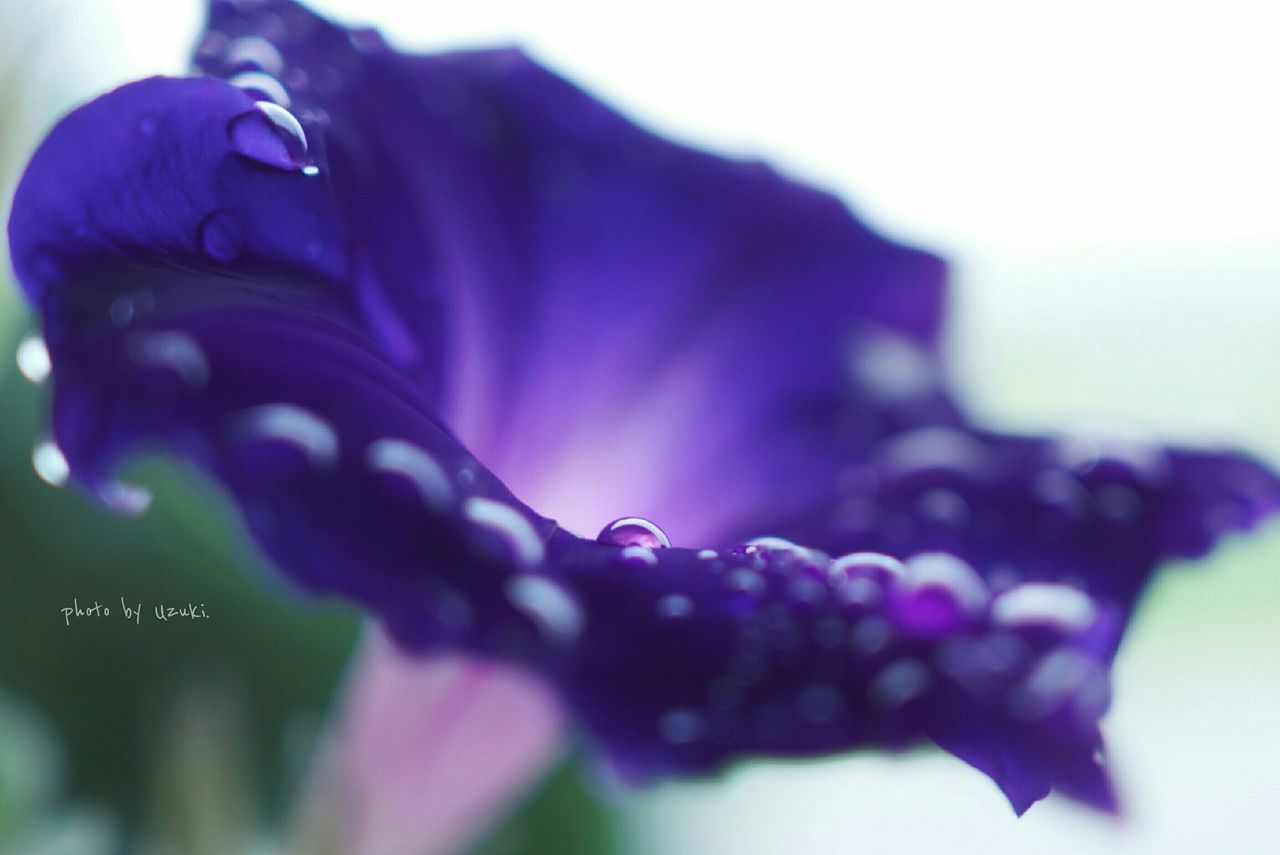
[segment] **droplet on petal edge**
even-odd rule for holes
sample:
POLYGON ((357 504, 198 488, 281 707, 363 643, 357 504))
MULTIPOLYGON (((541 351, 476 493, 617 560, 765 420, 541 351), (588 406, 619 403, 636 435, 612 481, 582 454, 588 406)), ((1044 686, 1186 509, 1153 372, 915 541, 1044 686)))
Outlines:
POLYGON ((228 123, 227 130, 233 149, 246 158, 271 167, 286 170, 294 170, 303 167, 308 148, 305 132, 296 118, 285 108, 269 101, 258 101, 253 108, 232 118, 228 123))
POLYGON ((60 487, 65 485, 70 475, 69 463, 56 443, 51 440, 45 440, 38 443, 33 450, 32 457, 33 468, 38 476, 51 486, 60 487))
POLYGON ((29 335, 21 341, 16 351, 16 362, 20 372, 28 381, 34 384, 41 384, 47 380, 52 370, 51 360, 45 343, 42 337, 38 335, 29 335))
POLYGON ((662 530, 655 524, 648 520, 638 517, 625 517, 613 521, 603 528, 596 539, 599 543, 621 546, 639 546, 651 549, 671 547, 670 541, 662 530))

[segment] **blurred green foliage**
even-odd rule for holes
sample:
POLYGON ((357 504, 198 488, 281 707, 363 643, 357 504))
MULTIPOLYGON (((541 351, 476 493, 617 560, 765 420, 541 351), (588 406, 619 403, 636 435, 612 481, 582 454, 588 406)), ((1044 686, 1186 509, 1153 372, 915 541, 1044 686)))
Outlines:
POLYGON ((43 429, 43 391, 29 387, 15 371, 5 370, 0 389, 0 572, 4 581, 0 605, 0 684, 43 710, 67 744, 74 797, 114 806, 130 824, 143 816, 148 769, 157 762, 154 737, 180 690, 191 684, 212 684, 244 704, 252 764, 268 816, 278 812, 285 787, 287 734, 323 714, 355 636, 358 621, 350 610, 326 603, 299 608, 296 595, 282 591, 228 532, 235 530, 228 509, 204 484, 162 461, 147 461, 129 474, 154 490, 153 509, 141 517, 129 520, 104 511, 76 489, 51 490, 36 478, 30 464, 30 445, 43 429), (151 609, 159 605, 203 604, 208 620, 157 621, 151 609), (85 608, 97 602, 110 609, 110 615, 65 619, 61 610, 74 602, 85 608), (142 603, 141 621, 125 619, 121 597, 132 606, 142 603))

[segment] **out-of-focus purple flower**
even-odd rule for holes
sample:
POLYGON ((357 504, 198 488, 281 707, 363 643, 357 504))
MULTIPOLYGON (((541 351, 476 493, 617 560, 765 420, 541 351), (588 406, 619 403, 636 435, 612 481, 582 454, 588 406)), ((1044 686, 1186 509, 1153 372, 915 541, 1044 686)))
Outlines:
POLYGON ((1106 810, 1115 808, 1097 724, 1109 701, 1108 670, 1136 597, 1161 561, 1204 554, 1222 534, 1251 527, 1280 506, 1280 479, 1242 454, 1108 443, 1081 437, 1014 438, 975 426, 949 394, 940 349, 945 270, 939 259, 876 236, 829 195, 786 180, 762 165, 721 159, 657 139, 513 50, 405 57, 369 31, 344 31, 287 2, 216 3, 196 58, 203 77, 143 80, 104 96, 64 118, 36 153, 16 194, 10 230, 15 271, 41 314, 55 382, 53 461, 111 504, 137 506, 138 492, 112 480, 122 455, 158 447, 197 463, 230 493, 262 550, 302 588, 358 601, 410 652, 453 651, 519 665, 554 689, 617 773, 628 780, 708 772, 744 755, 796 756, 933 741, 992 777, 1020 812, 1053 789, 1106 810), (633 516, 592 539, 559 527, 553 517, 574 525, 633 516))

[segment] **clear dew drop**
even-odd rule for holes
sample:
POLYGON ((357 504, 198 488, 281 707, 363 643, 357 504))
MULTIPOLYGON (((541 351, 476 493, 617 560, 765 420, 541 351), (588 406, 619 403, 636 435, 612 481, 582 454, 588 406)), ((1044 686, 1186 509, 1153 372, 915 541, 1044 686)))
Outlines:
POLYGON ((234 75, 228 79, 229 83, 243 90, 263 103, 272 103, 286 110, 291 106, 291 99, 286 88, 274 77, 264 72, 258 71, 245 71, 234 75))
POLYGON ((281 442, 298 448, 312 465, 318 468, 332 467, 338 460, 339 444, 337 433, 329 423, 317 414, 296 405, 284 403, 262 405, 243 411, 235 417, 235 431, 242 439, 249 440, 281 442))
POLYGON ((532 523, 517 509, 501 502, 483 497, 476 496, 468 499, 463 507, 464 514, 468 520, 497 534, 508 546, 513 557, 521 564, 528 566, 540 563, 545 555, 544 545, 532 523))
POLYGON ((655 524, 648 520, 638 517, 625 517, 613 521, 603 528, 596 539, 599 543, 621 546, 637 546, 653 549, 670 547, 670 541, 662 530, 655 524))
POLYGON ((303 167, 308 148, 305 132, 296 118, 285 108, 269 101, 257 101, 253 108, 232 118, 228 124, 228 134, 233 148, 237 153, 258 163, 284 170, 294 170, 303 167))
POLYGON ((284 60, 278 48, 265 38, 250 35, 236 38, 227 45, 223 60, 230 66, 237 69, 246 68, 256 68, 270 75, 278 75, 284 69, 284 60))
POLYGON ((528 616, 548 638, 555 641, 566 642, 574 640, 581 632, 584 620, 581 608, 571 594, 557 583, 545 577, 529 574, 520 574, 510 578, 505 587, 505 594, 513 606, 528 616))
POLYGON ((243 231, 237 218, 227 210, 217 210, 205 217, 197 228, 197 240, 203 252, 212 259, 219 262, 230 262, 238 258, 243 248, 243 231))
POLYGON ((55 487, 61 487, 67 483, 70 473, 69 463, 61 450, 53 440, 45 440, 40 442, 34 447, 32 455, 32 465, 37 475, 48 484, 55 487))
POLYGON ((41 336, 33 334, 24 338, 17 347, 15 356, 17 365, 22 375, 30 382, 34 384, 40 384, 46 381, 50 375, 52 370, 51 360, 46 344, 41 336))
POLYGON ((690 598, 682 594, 668 594, 658 600, 655 608, 658 615, 665 619, 681 619, 691 616, 694 611, 694 604, 690 598))
POLYGON ((132 359, 140 365, 166 368, 181 378, 189 387, 199 389, 207 383, 210 370, 207 357, 198 342, 189 334, 179 331, 131 332, 125 342, 127 351, 132 359))
POLYGON ((414 487, 426 505, 437 510, 447 509, 454 502, 454 490, 443 467, 422 448, 403 440, 392 438, 383 438, 371 443, 366 450, 366 463, 375 471, 393 474, 407 479, 414 487))
POLYGON ((992 605, 992 616, 996 623, 1006 626, 1039 625, 1053 627, 1065 632, 1080 632, 1090 627, 1096 619, 1097 609, 1092 598, 1083 592, 1065 585, 1049 583, 1026 583, 1012 588, 996 597, 992 605))

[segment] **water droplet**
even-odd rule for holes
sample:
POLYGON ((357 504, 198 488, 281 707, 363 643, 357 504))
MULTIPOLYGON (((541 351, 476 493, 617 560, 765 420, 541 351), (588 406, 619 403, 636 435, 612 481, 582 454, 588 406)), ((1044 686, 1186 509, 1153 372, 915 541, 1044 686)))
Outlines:
POLYGON ((682 594, 669 594, 657 600, 656 611, 660 617, 670 619, 678 619, 691 616, 694 611, 694 604, 690 598, 682 594))
POLYGON ((472 606, 464 596, 457 592, 448 588, 442 588, 429 596, 429 607, 433 615, 444 627, 454 630, 464 630, 472 624, 474 617, 474 612, 472 606))
POLYGON ((667 712, 659 719, 658 728, 663 739, 672 744, 679 745, 692 743, 701 736, 705 728, 705 721, 702 715, 692 710, 684 709, 675 709, 667 712))
POLYGON ((412 483, 427 506, 439 510, 447 509, 453 503, 453 488, 443 468, 425 451, 412 443, 392 438, 384 438, 371 443, 366 450, 366 461, 373 471, 390 473, 403 477, 412 483))
POLYGON ((263 405, 240 412, 235 417, 234 431, 243 438, 283 442, 301 449, 312 465, 318 467, 332 466, 337 460, 339 449, 338 437, 332 426, 318 415, 293 404, 280 403, 263 405))
POLYGON ((291 106, 291 99, 285 87, 275 78, 270 75, 260 71, 246 71, 237 74, 228 79, 229 83, 243 90, 248 94, 252 96, 260 103, 272 103, 284 110, 291 106))
POLYGON ((208 380, 210 370, 208 360, 198 342, 189 334, 179 331, 158 331, 154 332, 136 332, 129 334, 125 342, 127 351, 136 363, 146 366, 158 366, 170 369, 192 388, 202 388, 208 380))
POLYGON ((119 481, 111 481, 97 490, 98 494, 101 500, 114 511, 130 516, 137 516, 143 514, 150 508, 153 497, 151 491, 142 486, 119 481))
POLYGON ((922 493, 917 501, 917 512, 923 520, 943 525, 955 529, 961 529, 967 524, 970 516, 969 506, 963 497, 955 491, 943 488, 935 488, 922 493))
POLYGON ((577 602, 562 586, 548 578, 529 574, 521 574, 510 577, 505 587, 506 595, 511 604, 531 618, 543 633, 552 640, 563 642, 572 641, 580 634, 583 624, 583 615, 577 602))
POLYGON ((108 313, 111 322, 117 326, 122 327, 128 326, 136 317, 143 313, 151 311, 154 307, 154 298, 152 294, 146 291, 121 294, 112 301, 108 313))
POLYGON ((869 688, 869 694, 873 704, 885 711, 893 711, 924 693, 932 681, 932 676, 925 664, 913 659, 903 659, 886 666, 873 680, 869 688))
POLYGON ((781 537, 766 536, 752 539, 745 544, 748 554, 765 553, 780 553, 791 556, 804 562, 816 564, 818 556, 815 552, 781 537))
POLYGON ((624 563, 641 565, 647 567, 652 567, 657 565, 658 561, 656 556, 652 550, 644 546, 633 545, 624 547, 620 552, 620 556, 624 563))
POLYGON ((253 108, 232 118, 228 125, 228 133, 234 150, 252 160, 278 169, 291 170, 300 168, 303 164, 308 148, 305 132, 297 120, 287 109, 267 101, 257 101, 253 108))
POLYGON ((888 641, 892 631, 890 624, 883 618, 872 616, 860 620, 854 627, 850 635, 850 640, 854 647, 866 654, 873 654, 884 648, 888 641))
POLYGON ((301 171, 304 176, 312 177, 319 175, 320 171, 319 167, 311 163, 310 165, 304 166, 301 171))
POLYGON ((215 30, 209 30, 204 36, 196 50, 197 59, 210 60, 221 56, 226 48, 228 40, 225 34, 215 30))
POLYGON ((1062 647, 1051 651, 1043 656, 1039 662, 1010 698, 1010 709, 1017 716, 1028 719, 1042 718, 1052 713, 1092 682, 1102 681, 1105 689, 1105 677, 1095 661, 1083 651, 1062 647))
POLYGON ((873 552, 855 552, 838 558, 831 562, 827 573, 834 584, 841 585, 859 579, 866 579, 880 586, 889 586, 905 580, 908 574, 906 566, 900 561, 890 556, 873 552))
POLYGON ((597 538, 600 543, 622 546, 640 546, 652 549, 670 547, 670 542, 666 535, 656 524, 639 517, 624 517, 611 522, 602 529, 597 538))
POLYGON ((292 66, 284 72, 281 79, 288 89, 295 92, 305 91, 310 86, 310 79, 305 69, 299 66, 292 66))
POLYGON ((931 390, 937 381, 935 368, 928 354, 917 347, 908 339, 892 333, 878 332, 865 338, 856 349, 853 358, 853 370, 855 378, 874 395, 885 400, 901 401, 917 397, 931 390))
POLYGON ((1137 521, 1143 514, 1143 501, 1139 493, 1130 486, 1122 484, 1109 484, 1098 488, 1095 498, 1099 512, 1108 519, 1120 523, 1131 523, 1137 521))
POLYGON ((40 335, 35 334, 25 337, 18 345, 15 356, 17 365, 22 375, 30 382, 34 384, 40 384, 46 381, 50 375, 52 370, 51 359, 44 340, 40 335))
POLYGON ((237 71, 247 68, 256 68, 270 75, 277 75, 283 70, 284 61, 279 49, 269 41, 259 36, 244 36, 233 39, 225 50, 224 60, 226 64, 237 71))
POLYGON ((811 576, 806 575, 793 579, 789 587, 791 598, 800 603, 812 604, 817 603, 825 598, 828 588, 821 582, 811 576))
POLYGON ((60 487, 66 484, 70 474, 69 464, 59 447, 51 440, 45 440, 40 442, 34 447, 32 455, 32 464, 37 475, 50 486, 60 487))
POLYGON ((947 471, 965 475, 978 480, 989 479, 994 469, 990 462, 991 454, 984 443, 960 431, 943 427, 927 427, 897 435, 876 447, 876 459, 887 469, 889 474, 897 477, 923 471, 947 471))
POLYGON ((1034 625, 1054 627, 1067 632, 1083 631, 1093 624, 1097 614, 1097 610, 1093 600, 1086 594, 1070 586, 1048 583, 1027 583, 1012 588, 996 598, 992 606, 992 616, 996 623, 1008 626, 1021 626, 1034 625))
POLYGON ((387 44, 379 31, 372 28, 360 28, 350 31, 349 40, 353 47, 361 53, 370 54, 387 51, 387 44))
POLYGON ((207 215, 197 228, 197 239, 201 248, 210 258, 220 262, 230 262, 238 258, 243 248, 243 231, 237 218, 230 211, 220 210, 207 215))
POLYGON ((836 687, 827 682, 810 686, 803 690, 796 699, 795 705, 797 714, 803 719, 816 724, 829 723, 838 717, 844 706, 843 696, 836 687))
POLYGON ((718 553, 712 549, 702 549, 697 553, 697 557, 702 560, 706 560, 708 561, 718 559, 718 553))
POLYGON ((471 522, 495 532, 507 543, 514 558, 521 564, 532 565, 542 562, 545 553, 544 545, 533 525, 521 512, 511 506, 495 500, 477 496, 467 500, 463 508, 464 514, 471 522))
POLYGON ((911 584, 917 590, 932 588, 944 589, 952 595, 962 607, 972 614, 984 609, 989 599, 989 590, 985 582, 969 564, 948 553, 921 553, 911 558, 907 563, 911 584))
POLYGON ((158 128, 158 120, 153 114, 144 114, 138 121, 137 127, 139 134, 145 138, 153 138, 158 128))
POLYGON ((761 594, 765 590, 766 584, 762 575, 754 570, 738 568, 725 575, 725 585, 730 591, 755 595, 761 594))

